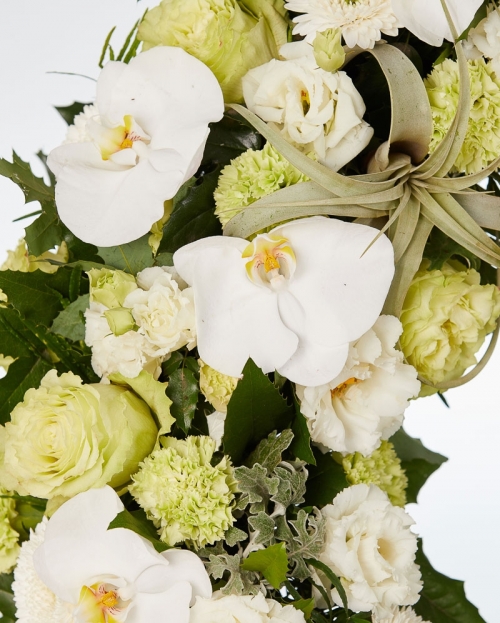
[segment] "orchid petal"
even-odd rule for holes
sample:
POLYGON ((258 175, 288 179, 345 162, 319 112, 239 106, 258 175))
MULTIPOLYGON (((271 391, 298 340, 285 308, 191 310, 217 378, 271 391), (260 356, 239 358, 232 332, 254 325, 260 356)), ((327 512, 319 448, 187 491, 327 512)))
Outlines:
POLYGON ((205 598, 210 598, 212 594, 212 586, 209 577, 206 572, 204 565, 196 554, 186 550, 171 549, 162 553, 162 556, 170 563, 168 569, 171 574, 171 582, 177 581, 178 582, 189 581, 193 589, 193 599, 197 596, 205 598))
POLYGON ((189 607, 192 591, 190 584, 187 582, 178 582, 168 590, 160 593, 151 593, 141 592, 136 595, 133 605, 128 614, 126 621, 128 623, 141 623, 168 620, 169 623, 188 623, 190 614, 189 607))

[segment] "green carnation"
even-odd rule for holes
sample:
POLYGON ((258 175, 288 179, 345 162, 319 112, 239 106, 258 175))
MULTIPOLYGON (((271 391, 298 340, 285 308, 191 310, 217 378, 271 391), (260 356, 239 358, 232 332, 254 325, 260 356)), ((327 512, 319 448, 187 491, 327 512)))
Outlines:
POLYGON ((402 467, 401 462, 394 449, 393 444, 388 441, 382 441, 380 447, 367 457, 357 452, 343 457, 339 456, 349 484, 354 485, 362 483, 369 484, 375 484, 388 494, 390 500, 393 505, 403 507, 406 503, 406 489, 408 485, 408 479, 402 467))
POLYGON ((500 313, 500 290, 494 284, 480 285, 480 275, 475 269, 467 269, 458 262, 453 261, 444 264, 441 270, 426 270, 430 263, 425 260, 413 280, 405 299, 401 316, 403 327, 403 333, 400 339, 400 345, 408 363, 414 366, 422 377, 434 384, 445 382, 459 378, 467 368, 477 363, 475 355, 482 345, 487 334, 494 330, 500 313))
MULTIPOLYGON (((454 171, 470 174, 481 171, 500 155, 500 81, 490 65, 483 58, 473 61, 468 61, 471 91, 471 110, 464 143, 455 163, 454 171)), ((459 97, 459 76, 458 63, 448 59, 435 67, 430 75, 424 81, 431 106, 433 121, 433 134, 429 152, 433 152, 451 126, 457 110, 459 97)))
POLYGON ((9 496, 10 492, 0 486, 0 573, 9 573, 15 565, 20 549, 19 542, 19 533, 13 528, 12 524, 17 516, 14 498, 2 496, 9 496))
POLYGON ((128 489, 158 529, 161 540, 171 546, 184 541, 197 548, 212 543, 223 538, 226 531, 234 522, 231 509, 236 489, 236 482, 230 459, 225 455, 217 465, 212 466, 211 462, 215 449, 215 442, 209 437, 196 437, 192 436, 183 441, 168 437, 162 440, 163 448, 155 451, 141 463, 140 471, 133 476, 134 483, 128 489))
POLYGON ((214 196, 216 204, 216 213, 223 226, 244 207, 282 188, 307 181, 310 179, 291 164, 268 143, 259 151, 249 149, 234 160, 222 170, 214 196))
POLYGON ((138 38, 143 41, 143 51, 158 45, 177 46, 203 62, 213 71, 221 86, 226 102, 242 101, 242 88, 241 79, 250 69, 264 64, 278 56, 278 48, 287 41, 287 32, 288 24, 285 18, 284 0, 227 0, 163 0, 158 7, 149 10, 139 27, 138 38))
POLYGON ((198 361, 200 368, 200 389, 206 399, 217 411, 226 412, 228 403, 237 384, 239 378, 230 376, 220 373, 200 359, 198 361))

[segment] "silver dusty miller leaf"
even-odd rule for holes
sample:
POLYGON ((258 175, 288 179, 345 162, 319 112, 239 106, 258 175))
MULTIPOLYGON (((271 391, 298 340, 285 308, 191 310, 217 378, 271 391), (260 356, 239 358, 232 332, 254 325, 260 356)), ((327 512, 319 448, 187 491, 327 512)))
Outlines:
POLYGON ((260 442, 258 446, 250 456, 247 463, 250 465, 259 464, 265 468, 270 472, 282 461, 282 453, 291 445, 293 438, 293 433, 290 429, 286 429, 278 435, 274 430, 267 438, 260 442))
POLYGON ((236 506, 237 509, 244 510, 249 503, 250 505, 250 513, 255 514, 265 511, 270 498, 278 492, 279 479, 276 477, 271 477, 267 476, 267 469, 256 463, 252 468, 244 467, 239 467, 235 469, 235 476, 238 482, 239 490, 243 493, 236 506))

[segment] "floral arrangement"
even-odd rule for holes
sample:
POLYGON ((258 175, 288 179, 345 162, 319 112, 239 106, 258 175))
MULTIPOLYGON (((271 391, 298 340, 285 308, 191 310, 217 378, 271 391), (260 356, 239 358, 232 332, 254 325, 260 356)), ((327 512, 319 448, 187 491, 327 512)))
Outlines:
POLYGON ((500 8, 487 0, 163 0, 135 25, 118 53, 105 39, 94 101, 58 109, 69 125, 65 142, 44 156, 47 178, 38 178, 14 152, 12 162, 0 159, 0 172, 21 187, 27 203, 39 201, 37 216, 0 269, 0 512, 0 610, 5 623, 208 623, 485 623, 459 582, 433 570, 404 507, 445 459, 405 433, 401 426, 410 401, 448 391, 469 381, 484 368, 498 340, 500 308, 497 268, 500 264, 500 8))

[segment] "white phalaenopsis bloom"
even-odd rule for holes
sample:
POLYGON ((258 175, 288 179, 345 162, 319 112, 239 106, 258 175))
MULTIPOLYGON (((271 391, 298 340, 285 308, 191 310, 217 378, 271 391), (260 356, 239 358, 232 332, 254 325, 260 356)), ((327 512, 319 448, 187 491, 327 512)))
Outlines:
POLYGON ((394 348, 402 332, 401 322, 395 316, 380 316, 370 330, 350 345, 348 359, 341 373, 329 383, 316 387, 304 387, 297 384, 297 395, 301 403, 301 411, 306 417, 312 439, 326 448, 345 454, 359 452, 367 456, 380 446, 381 440, 387 439, 399 429, 402 424, 404 412, 410 400, 418 395, 420 387, 415 368, 405 363, 402 352, 394 348))
POLYGON ((188 551, 172 549, 159 554, 151 543, 134 532, 123 528, 108 529, 109 524, 124 507, 116 493, 109 487, 100 489, 92 489, 74 497, 57 510, 47 524, 43 541, 33 554, 34 568, 38 577, 57 598, 72 606, 74 619, 80 623, 98 623, 105 621, 140 623, 163 620, 167 612, 169 623, 188 623, 189 608, 196 596, 207 598, 211 596, 211 582, 198 555, 188 551))
POLYGON ((303 41, 285 44, 280 50, 280 55, 286 60, 273 60, 248 72, 243 79, 243 91, 246 105, 250 110, 280 131, 287 140, 306 153, 312 153, 323 164, 336 171, 349 162, 367 146, 373 134, 373 130, 363 119, 366 108, 363 100, 349 76, 343 71, 332 73, 319 68, 315 60, 312 46, 303 41))
POLYGON ((293 34, 304 35, 307 41, 312 43, 316 35, 329 29, 340 29, 347 46, 351 48, 358 46, 365 49, 370 49, 374 47, 375 42, 381 40, 381 33, 393 36, 398 35, 398 21, 393 12, 390 0, 358 0, 354 1, 346 0, 289 0, 285 5, 287 9, 301 14, 292 19, 295 23, 293 34))
POLYGON ((431 623, 428 621, 424 621, 421 617, 416 614, 412 608, 408 607, 400 609, 398 608, 393 608, 391 614, 387 616, 380 618, 376 616, 373 617, 373 623, 431 623))
POLYGON ((129 242, 147 233, 153 224, 164 216, 164 200, 172 198, 183 183, 195 173, 201 161, 209 131, 208 124, 220 120, 224 109, 222 92, 216 78, 207 66, 178 47, 160 46, 138 55, 127 64, 111 61, 103 68, 97 83, 96 111, 98 115, 87 120, 84 128, 78 127, 68 138, 74 140, 80 137, 81 141, 65 143, 49 153, 48 164, 56 177, 56 204, 61 219, 73 233, 86 242, 102 246, 111 246, 129 242))
POLYGON ((488 14, 475 28, 470 30, 468 38, 464 44, 465 51, 468 58, 472 60, 479 58, 483 56, 491 61, 491 64, 497 76, 500 76, 500 10, 496 5, 492 4, 488 8, 488 14))
MULTIPOLYGON (((333 503, 322 508, 321 513, 326 519, 326 533, 324 549, 319 558, 340 577, 347 594, 349 608, 355 611, 372 611, 379 617, 389 617, 394 606, 412 605, 417 602, 422 585, 419 568, 415 563, 415 555, 417 548, 417 538, 409 528, 415 523, 404 510, 391 504, 386 493, 374 485, 359 484, 346 488, 334 498, 333 503)), ((339 605, 343 604, 336 589, 332 589, 332 599, 339 605)))
MULTIPOLYGON (((433 46, 441 46, 444 40, 455 41, 453 36, 440 0, 392 0, 393 11, 401 25, 408 29, 421 40, 433 46)), ((468 28, 476 12, 482 4, 484 0, 446 0, 447 7, 456 30, 459 35, 468 28)))
POLYGON ((371 227, 318 216, 294 221, 274 228, 269 233, 256 236, 252 242, 238 238, 218 236, 202 239, 179 249, 174 255, 174 264, 181 276, 194 290, 199 355, 203 361, 218 371, 233 377, 239 376, 249 357, 266 373, 277 370, 284 376, 302 385, 317 386, 328 382, 340 373, 347 359, 350 342, 358 338, 372 326, 381 310, 394 274, 393 249, 388 237, 382 236, 364 253, 379 232, 371 227))

